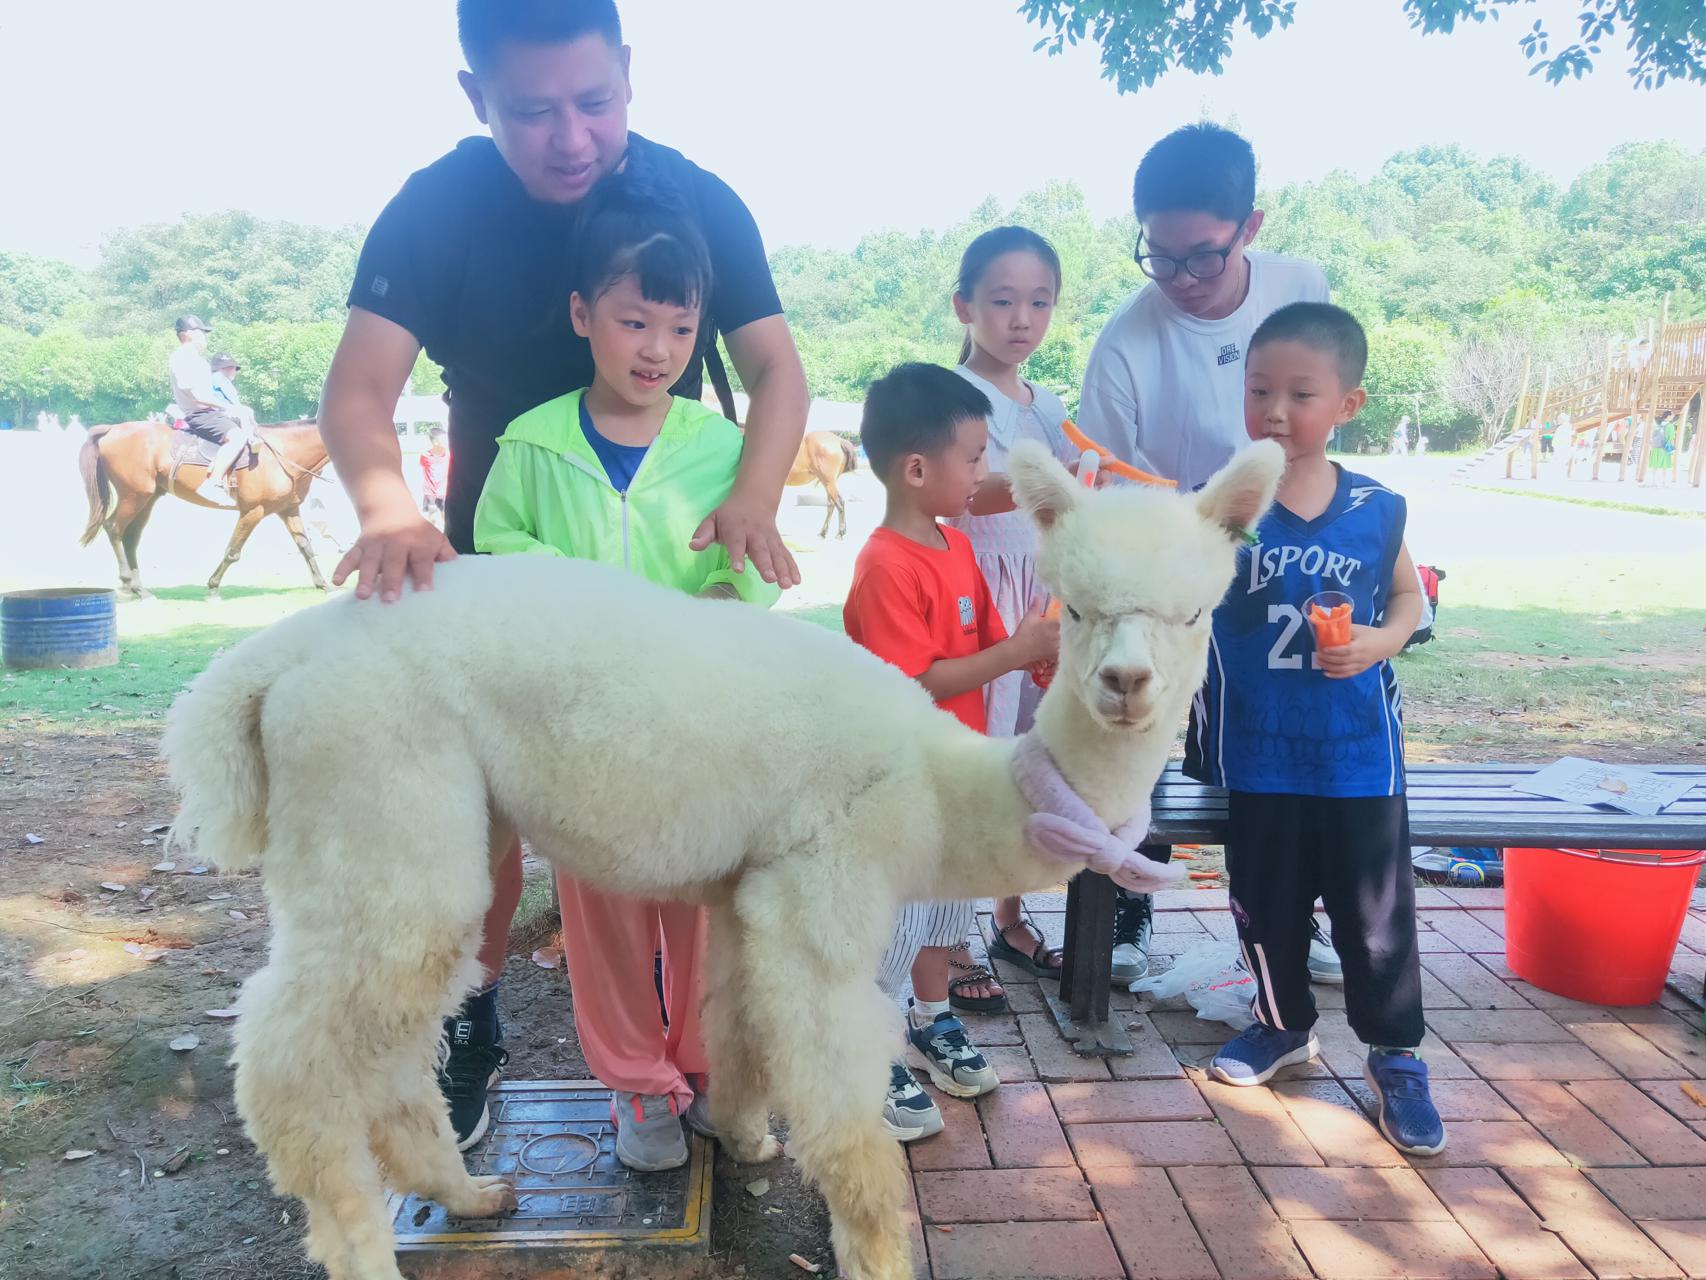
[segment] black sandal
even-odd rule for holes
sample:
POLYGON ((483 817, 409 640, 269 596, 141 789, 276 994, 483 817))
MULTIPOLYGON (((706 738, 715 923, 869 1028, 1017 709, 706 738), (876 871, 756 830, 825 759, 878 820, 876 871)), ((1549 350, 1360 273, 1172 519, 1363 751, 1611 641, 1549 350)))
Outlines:
POLYGON ((1004 989, 999 995, 985 996, 969 996, 960 994, 962 989, 990 983, 999 985, 999 981, 989 968, 975 963, 964 963, 952 957, 963 950, 969 957, 969 947, 962 946, 950 952, 948 963, 951 969, 958 971, 961 976, 950 978, 948 985, 950 1008, 960 1012, 990 1014, 1005 1012, 1010 1006, 1004 989))
POLYGON ((1048 947, 1043 932, 1026 911, 1021 918, 1006 926, 997 926, 994 937, 987 941, 987 951, 992 959, 998 959, 1037 977, 1060 977, 1064 954, 1061 949, 1048 947), (1007 941, 1006 935, 1010 930, 1028 926, 1039 940, 1034 950, 1029 954, 1024 953, 1007 941))

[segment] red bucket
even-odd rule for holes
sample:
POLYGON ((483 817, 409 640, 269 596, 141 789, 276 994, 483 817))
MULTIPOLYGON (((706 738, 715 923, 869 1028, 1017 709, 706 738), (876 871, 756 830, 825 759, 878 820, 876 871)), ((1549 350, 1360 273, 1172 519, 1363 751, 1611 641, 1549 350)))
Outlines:
POLYGON ((1536 987, 1582 1002, 1618 1006, 1643 1005, 1656 1001, 1662 992, 1706 850, 1653 850, 1508 848, 1505 853, 1506 899, 1506 961, 1511 970, 1536 987))

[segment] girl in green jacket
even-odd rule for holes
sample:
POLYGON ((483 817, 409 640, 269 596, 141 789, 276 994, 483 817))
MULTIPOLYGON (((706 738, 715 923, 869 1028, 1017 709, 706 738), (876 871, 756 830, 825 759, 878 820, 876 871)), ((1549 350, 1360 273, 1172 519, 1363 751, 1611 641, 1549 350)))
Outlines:
MULTIPOLYGON (((618 180, 590 199, 574 236, 578 254, 570 305, 574 330, 589 342, 595 370, 592 386, 540 405, 509 424, 476 510, 473 539, 479 552, 547 554, 604 561, 685 592, 771 605, 780 592, 751 569, 736 573, 720 543, 695 552, 687 544, 704 516, 724 501, 733 484, 743 447, 739 428, 699 403, 669 392, 696 356, 704 303, 711 290, 711 266, 703 238, 686 215, 618 180)), ((676 1167, 689 1159, 683 1123, 709 1133, 699 985, 706 925, 703 907, 614 897, 558 872, 557 883, 577 1031, 588 1067, 615 1094, 616 1154, 628 1167, 648 1171, 676 1167), (654 955, 662 951, 666 1027, 654 982, 654 955)))

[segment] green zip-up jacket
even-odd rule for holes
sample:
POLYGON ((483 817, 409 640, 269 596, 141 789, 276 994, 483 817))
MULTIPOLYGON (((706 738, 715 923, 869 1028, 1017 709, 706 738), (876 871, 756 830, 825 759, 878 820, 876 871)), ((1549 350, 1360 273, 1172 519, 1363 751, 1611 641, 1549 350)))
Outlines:
POLYGON ((700 553, 687 546, 694 529, 730 494, 741 456, 744 438, 733 424, 698 402, 675 396, 659 434, 641 462, 626 493, 616 491, 580 425, 580 390, 543 403, 513 421, 498 442, 499 449, 475 511, 474 538, 477 551, 495 554, 529 552, 600 561, 625 568, 653 582, 694 594, 725 583, 743 600, 769 607, 781 593, 748 566, 742 573, 732 571, 726 549, 716 542, 700 553))

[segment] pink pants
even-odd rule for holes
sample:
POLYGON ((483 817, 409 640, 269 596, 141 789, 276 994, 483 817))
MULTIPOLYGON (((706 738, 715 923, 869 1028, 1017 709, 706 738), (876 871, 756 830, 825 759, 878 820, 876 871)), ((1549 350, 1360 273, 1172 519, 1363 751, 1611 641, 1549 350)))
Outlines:
POLYGON ((678 1114, 692 1101, 695 1090, 685 1077, 709 1070, 701 1033, 701 965, 707 932, 707 911, 692 904, 648 901, 606 894, 559 872, 556 877, 577 1033, 589 1069, 604 1085, 619 1091, 675 1097, 678 1114), (654 954, 663 951, 664 994, 670 1017, 666 1030, 654 983, 654 954))

